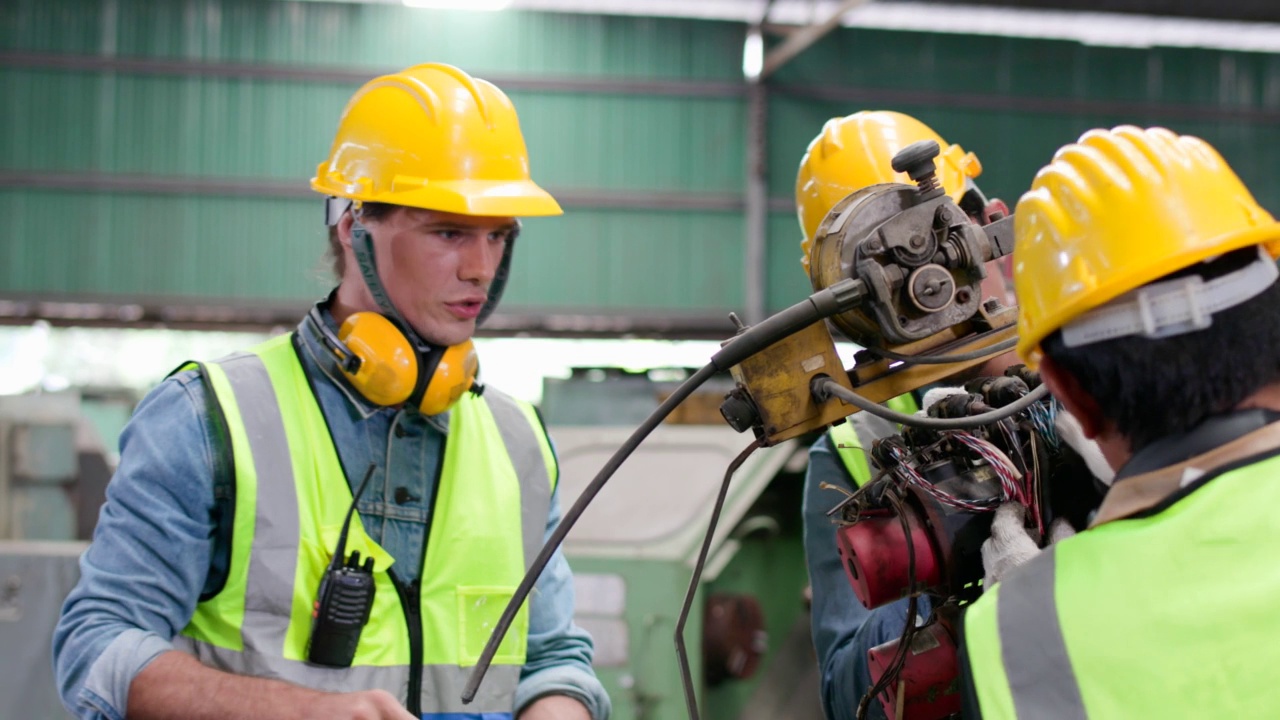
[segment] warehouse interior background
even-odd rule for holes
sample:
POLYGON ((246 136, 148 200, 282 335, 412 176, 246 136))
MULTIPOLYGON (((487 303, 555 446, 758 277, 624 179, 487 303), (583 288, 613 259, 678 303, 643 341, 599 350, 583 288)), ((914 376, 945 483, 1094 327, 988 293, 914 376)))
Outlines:
MULTIPOLYGON (((428 60, 453 64, 506 90, 519 112, 534 178, 560 200, 564 216, 526 220, 506 296, 478 340, 484 378, 520 397, 542 403, 567 471, 589 477, 686 368, 700 366, 734 330, 729 312, 753 323, 806 297, 793 193, 799 158, 827 119, 869 108, 911 113, 982 159, 981 188, 1012 205, 1056 149, 1093 127, 1162 125, 1217 146, 1265 208, 1280 211, 1280 5, 1269 0, 930 0, 421 0, 355 2, 282 0, 6 0, 0 7, 0 547, 8 549, 0 573, 44 577, 45 597, 11 588, 0 593, 0 648, 37 645, 57 614, 56 584, 68 582, 80 544, 52 551, 64 564, 43 574, 21 542, 87 540, 120 430, 142 394, 187 358, 213 358, 288 329, 329 289, 321 200, 307 187, 349 95, 369 78, 428 60)), ((598 661, 620 719, 684 717, 670 634, 692 557, 724 466, 745 440, 692 411, 684 424, 670 425, 619 477, 567 546, 581 579, 579 611, 600 642, 598 661), (656 524, 620 521, 637 502, 668 519, 656 524)), ((743 471, 693 627, 704 711, 716 718, 815 718, 816 673, 808 656, 797 507, 804 443, 775 447, 743 471), (750 648, 750 673, 708 681, 727 648, 750 648), (716 602, 751 596, 751 616, 727 627, 710 622, 716 602)), ((62 717, 34 652, 0 674, 0 707, 30 707, 21 717, 62 717)))

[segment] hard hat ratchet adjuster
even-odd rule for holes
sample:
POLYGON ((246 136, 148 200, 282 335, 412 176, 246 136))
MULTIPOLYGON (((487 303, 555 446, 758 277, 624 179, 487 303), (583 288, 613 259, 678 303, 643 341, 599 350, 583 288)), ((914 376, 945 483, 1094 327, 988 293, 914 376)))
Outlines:
POLYGON ((1266 253, 1260 250, 1259 259, 1242 268, 1209 281, 1195 275, 1150 284, 1126 294, 1067 323, 1062 329, 1063 343, 1069 347, 1077 347, 1131 335, 1157 339, 1201 330, 1211 326, 1213 314, 1244 302, 1256 296, 1272 285, 1280 274, 1275 261, 1266 253))

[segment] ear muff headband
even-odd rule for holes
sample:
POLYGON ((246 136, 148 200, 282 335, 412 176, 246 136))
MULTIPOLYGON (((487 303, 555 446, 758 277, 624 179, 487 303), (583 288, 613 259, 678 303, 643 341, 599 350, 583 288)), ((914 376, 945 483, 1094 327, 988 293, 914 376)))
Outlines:
MULTIPOLYGON (((381 281, 377 271, 375 251, 371 235, 360 222, 358 217, 354 217, 351 229, 353 252, 363 278, 380 310, 404 327, 409 338, 418 348, 427 348, 427 344, 419 338, 392 303, 381 281)), ((503 255, 489 288, 487 298, 476 320, 477 328, 491 315, 499 303, 507 285, 515 242, 521 232, 522 226, 518 219, 505 244, 503 255)))
MULTIPOLYGON (((435 381, 435 373, 445 349, 432 345, 427 352, 420 352, 421 368, 411 394, 408 399, 411 405, 421 408, 425 396, 429 388, 435 381)), ((422 414, 437 414, 437 413, 424 413, 422 414)))

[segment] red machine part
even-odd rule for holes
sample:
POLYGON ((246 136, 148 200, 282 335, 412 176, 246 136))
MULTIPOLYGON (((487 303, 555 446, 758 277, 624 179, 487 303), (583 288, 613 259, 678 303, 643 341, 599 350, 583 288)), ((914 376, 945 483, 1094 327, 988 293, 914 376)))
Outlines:
MULTIPOLYGON (((864 517, 854 524, 840 528, 837 534, 838 549, 847 575, 860 602, 867 608, 874 608, 902 597, 910 591, 908 548, 901 521, 897 516, 887 512, 883 517, 864 517)), ((925 523, 916 509, 909 505, 904 505, 907 523, 911 531, 917 587, 935 587, 942 583, 942 565, 935 553, 935 545, 925 523)))
MULTIPOLYGON (((938 720, 961 711, 961 697, 956 644, 950 631, 943 622, 936 622, 914 634, 901 671, 878 697, 889 718, 901 717, 905 720, 938 720), (900 716, 897 709, 899 701, 905 703, 900 716)), ((868 650, 870 675, 874 685, 889 670, 901 640, 895 639, 868 650)))

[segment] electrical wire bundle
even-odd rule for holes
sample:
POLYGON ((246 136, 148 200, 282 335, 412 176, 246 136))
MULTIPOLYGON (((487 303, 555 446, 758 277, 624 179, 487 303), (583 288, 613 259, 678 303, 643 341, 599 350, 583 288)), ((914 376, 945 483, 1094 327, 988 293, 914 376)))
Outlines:
MULTIPOLYGON (((907 621, 891 659, 860 703, 857 716, 862 718, 872 702, 899 683, 915 638, 941 621, 945 629, 958 615, 958 610, 981 593, 980 543, 987 537, 994 509, 1011 501, 1027 507, 1027 520, 1034 537, 1042 538, 1050 519, 1045 482, 1064 453, 1053 423, 1059 408, 1033 375, 1022 370, 1018 376, 977 379, 931 405, 925 416, 912 418, 900 434, 876 440, 868 454, 878 474, 832 510, 846 527, 864 521, 899 524, 906 553, 877 546, 859 546, 859 550, 891 555, 906 571, 903 596, 908 599, 907 621), (919 574, 918 553, 923 552, 943 568, 941 583, 919 574), (922 625, 917 622, 918 597, 928 594, 933 599, 931 612, 922 625), (919 547, 923 537, 929 537, 929 549, 919 547)), ((884 564, 883 558, 861 557, 856 561, 884 564)), ((899 684, 896 700, 903 703, 905 685, 899 684)))

